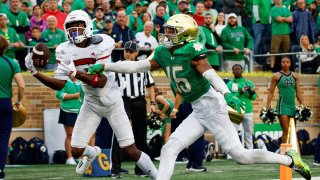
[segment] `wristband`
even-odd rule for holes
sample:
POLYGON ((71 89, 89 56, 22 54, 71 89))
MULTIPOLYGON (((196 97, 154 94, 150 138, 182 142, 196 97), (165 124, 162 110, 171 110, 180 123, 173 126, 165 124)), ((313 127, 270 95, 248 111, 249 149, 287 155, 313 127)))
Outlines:
POLYGON ((97 83, 98 85, 99 78, 98 80, 99 75, 97 74, 95 74, 91 82, 90 81, 90 85, 93 87, 96 87, 97 83))
POLYGON ((151 100, 150 103, 152 105, 156 105, 156 104, 155 100, 151 100))
POLYGON ((173 108, 172 111, 173 112, 178 112, 178 109, 177 108, 173 108))

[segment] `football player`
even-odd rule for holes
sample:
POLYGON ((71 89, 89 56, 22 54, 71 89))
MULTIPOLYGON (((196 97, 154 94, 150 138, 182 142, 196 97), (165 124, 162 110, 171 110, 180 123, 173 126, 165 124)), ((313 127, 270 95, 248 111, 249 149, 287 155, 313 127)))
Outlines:
POLYGON ((159 40, 161 45, 156 48, 153 55, 146 60, 132 62, 126 61, 95 65, 89 69, 90 74, 104 70, 105 72, 112 71, 124 73, 143 72, 163 68, 167 76, 176 84, 178 93, 188 102, 192 103, 193 112, 182 123, 170 137, 168 142, 163 146, 161 151, 159 172, 157 179, 162 180, 169 180, 172 175, 176 158, 179 152, 186 147, 187 147, 208 130, 213 134, 226 153, 227 153, 240 164, 267 163, 276 163, 285 165, 292 168, 308 180, 312 177, 309 168, 294 151, 288 151, 286 155, 280 155, 268 151, 256 149, 254 150, 247 150, 241 144, 236 131, 228 116, 228 108, 227 104, 240 112, 244 104, 228 90, 227 86, 211 67, 206 60, 206 48, 196 41, 198 25, 193 18, 183 14, 179 14, 171 17, 164 26, 165 33, 159 35, 159 40))
POLYGON ((92 147, 88 145, 89 139, 95 132, 100 122, 102 117, 107 118, 117 137, 120 146, 130 158, 132 158, 143 171, 154 179, 157 177, 157 170, 153 164, 149 156, 137 149, 134 140, 132 129, 128 118, 125 111, 119 88, 115 80, 115 74, 112 72, 102 73, 104 74, 87 75, 86 70, 94 64, 99 64, 111 62, 110 56, 114 46, 114 40, 107 35, 101 34, 93 36, 93 26, 91 18, 83 10, 77 10, 71 12, 67 17, 64 26, 65 31, 68 41, 61 44, 56 48, 56 56, 58 63, 58 67, 53 78, 48 77, 38 72, 35 68, 32 61, 32 53, 26 57, 26 65, 31 73, 35 77, 47 86, 55 90, 59 90, 63 88, 69 76, 74 77, 82 81, 82 86, 85 94, 85 98, 74 127, 71 143, 72 149, 72 155, 76 158, 83 156, 82 160, 77 164, 76 171, 79 174, 83 174, 88 168, 97 155, 101 154, 101 149, 96 146, 92 147))

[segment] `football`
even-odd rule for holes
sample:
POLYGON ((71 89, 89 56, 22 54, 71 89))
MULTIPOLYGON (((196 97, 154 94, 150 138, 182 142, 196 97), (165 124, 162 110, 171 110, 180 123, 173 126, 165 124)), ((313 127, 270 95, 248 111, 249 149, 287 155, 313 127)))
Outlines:
POLYGON ((35 67, 39 68, 43 68, 48 64, 50 56, 50 52, 48 47, 44 44, 40 42, 35 46, 33 47, 32 52, 32 59, 35 67))

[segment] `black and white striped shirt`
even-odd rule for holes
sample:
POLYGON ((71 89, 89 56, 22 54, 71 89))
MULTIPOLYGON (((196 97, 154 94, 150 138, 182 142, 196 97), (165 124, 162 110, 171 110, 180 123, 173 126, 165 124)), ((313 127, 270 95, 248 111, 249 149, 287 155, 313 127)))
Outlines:
POLYGON ((144 88, 147 87, 147 88, 155 85, 155 82, 149 70, 148 72, 140 73, 122 74, 124 73, 116 73, 116 80, 118 83, 119 88, 121 86, 121 82, 120 77, 122 77, 125 81, 125 85, 122 94, 123 97, 127 97, 132 98, 137 97, 141 97, 145 95, 145 91, 144 88))

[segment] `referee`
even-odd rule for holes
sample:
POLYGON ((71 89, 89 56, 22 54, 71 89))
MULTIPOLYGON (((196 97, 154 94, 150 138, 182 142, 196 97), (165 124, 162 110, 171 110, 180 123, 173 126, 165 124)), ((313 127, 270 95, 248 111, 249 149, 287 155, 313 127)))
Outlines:
MULTIPOLYGON (((137 73, 127 74, 117 73, 116 77, 119 87, 124 87, 122 94, 123 99, 126 112, 131 122, 135 140, 136 145, 138 149, 142 151, 147 152, 147 148, 146 137, 147 129, 146 118, 147 114, 145 94, 145 87, 147 88, 151 101, 151 111, 155 111, 155 100, 154 86, 155 84, 150 72, 145 72, 143 73, 137 73)), ((121 177, 121 165, 122 153, 115 136, 114 135, 112 150, 112 175, 115 179, 121 177)), ((124 56, 125 60, 130 61, 137 61, 136 58, 139 52, 138 50, 139 48, 137 43, 133 41, 127 41, 124 46, 124 56)), ((146 176, 136 164, 135 171, 136 176, 146 176)))
POLYGON ((1 69, 0 74, 0 129, 0 179, 4 179, 5 175, 4 170, 7 158, 8 150, 8 144, 12 128, 13 122, 13 112, 12 99, 11 99, 13 95, 12 90, 12 79, 14 79, 17 84, 18 90, 18 94, 17 101, 14 105, 15 108, 19 109, 20 104, 23 97, 24 96, 25 86, 24 80, 18 63, 17 63, 12 59, 4 55, 6 50, 10 46, 7 40, 4 36, 0 35, 0 65, 1 69))

